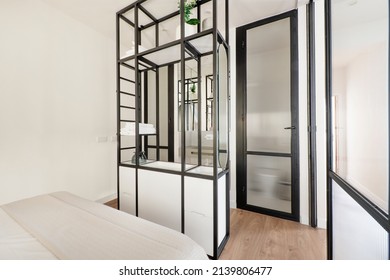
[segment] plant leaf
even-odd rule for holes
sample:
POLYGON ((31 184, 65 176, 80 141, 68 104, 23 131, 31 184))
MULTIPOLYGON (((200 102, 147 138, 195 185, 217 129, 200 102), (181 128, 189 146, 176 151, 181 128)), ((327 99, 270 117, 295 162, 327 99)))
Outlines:
POLYGON ((196 18, 194 18, 187 20, 186 23, 192 25, 196 25, 200 23, 200 20, 196 18))

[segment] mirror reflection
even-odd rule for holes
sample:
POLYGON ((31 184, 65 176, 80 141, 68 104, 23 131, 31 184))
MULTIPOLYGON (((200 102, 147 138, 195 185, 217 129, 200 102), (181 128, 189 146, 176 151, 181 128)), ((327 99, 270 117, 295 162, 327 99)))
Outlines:
MULTIPOLYGON (((195 76, 195 78, 186 78, 184 82, 185 82, 185 90, 183 95, 181 89, 181 80, 178 81, 178 111, 180 112, 181 108, 184 102, 185 118, 185 131, 192 131, 197 130, 198 126, 198 94, 197 90, 198 80, 195 76)), ((181 129, 181 119, 179 115, 179 123, 178 125, 181 129)))
POLYGON ((208 131, 212 130, 213 116, 213 106, 214 101, 213 90, 213 75, 207 75, 206 78, 206 130, 208 131))
MULTIPOLYGON (((214 162, 214 155, 217 160, 217 164, 220 171, 227 168, 228 156, 229 110, 228 75, 228 64, 227 49, 221 44, 217 51, 217 79, 213 74, 213 53, 199 57, 187 58, 185 62, 184 76, 182 78, 181 63, 174 63, 157 68, 144 69, 140 74, 141 86, 141 95, 139 107, 139 131, 143 131, 139 137, 140 152, 138 164, 147 164, 152 167, 172 169, 170 163, 175 164, 176 171, 181 171, 182 153, 185 152, 186 170, 199 166, 212 167, 214 162), (214 125, 218 134, 217 150, 214 146, 214 125), (153 129, 153 133, 149 133, 149 126, 153 129), (185 132, 184 143, 181 135, 185 132)), ((136 164, 135 149, 131 149, 134 159, 128 160, 131 164, 136 164)), ((131 134, 135 136, 135 124, 129 124, 134 127, 131 134)), ((212 176, 213 169, 211 168, 206 171, 212 176)), ((131 140, 135 143, 135 137, 131 140)), ((135 115, 131 117, 135 119, 135 115)))
MULTIPOLYGON (((213 166, 213 95, 212 91, 213 85, 213 60, 211 54, 197 59, 187 59, 185 65, 184 94, 180 93, 183 89, 180 78, 180 66, 178 66, 178 71, 177 75, 178 79, 177 96, 178 119, 177 124, 177 135, 175 139, 181 142, 181 131, 184 125, 185 135, 185 159, 187 164, 194 165, 213 166), (184 118, 184 124, 181 123, 184 118)), ((177 156, 179 159, 181 149, 177 149, 177 156)))
POLYGON ((333 170, 384 210, 388 212, 388 145, 389 141, 387 133, 388 127, 388 24, 388 0, 370 0, 348 1, 341 0, 332 2, 332 82, 333 142, 333 170))
POLYGON ((227 167, 228 161, 228 149, 229 127, 229 103, 228 80, 228 62, 227 51, 224 45, 220 44, 218 48, 217 64, 218 74, 218 130, 219 134, 218 141, 218 161, 220 166, 224 171, 227 167))

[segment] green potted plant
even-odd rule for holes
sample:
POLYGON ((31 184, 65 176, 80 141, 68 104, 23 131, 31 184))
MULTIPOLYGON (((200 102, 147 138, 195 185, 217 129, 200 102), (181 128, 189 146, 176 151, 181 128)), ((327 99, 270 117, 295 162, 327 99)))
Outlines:
MULTIPOLYGON (((197 0, 184 0, 184 20, 186 24, 185 25, 185 32, 186 36, 197 33, 197 27, 196 27, 200 22, 200 20, 196 18, 192 17, 192 11, 197 4, 197 0)), ((180 25, 179 25, 176 30, 176 39, 180 39, 180 25)), ((180 11, 180 6, 181 2, 179 0, 178 3, 178 7, 180 11)))
POLYGON ((191 99, 196 99, 196 87, 195 83, 191 83, 193 84, 190 86, 191 99))
POLYGON ((196 25, 200 23, 200 20, 196 18, 193 18, 191 17, 192 9, 196 6, 197 2, 196 0, 185 0, 184 3, 184 19, 187 24, 192 25, 196 25))
POLYGON ((195 94, 196 92, 196 87, 195 83, 192 83, 191 87, 190 88, 191 93, 195 94))

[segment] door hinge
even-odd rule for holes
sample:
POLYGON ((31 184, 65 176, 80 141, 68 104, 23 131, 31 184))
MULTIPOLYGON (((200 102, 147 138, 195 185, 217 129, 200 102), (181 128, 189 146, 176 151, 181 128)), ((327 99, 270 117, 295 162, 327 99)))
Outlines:
POLYGON ((242 186, 242 192, 245 192, 245 186, 242 186))
POLYGON ((245 47, 245 41, 243 39, 242 44, 242 49, 246 48, 245 47))

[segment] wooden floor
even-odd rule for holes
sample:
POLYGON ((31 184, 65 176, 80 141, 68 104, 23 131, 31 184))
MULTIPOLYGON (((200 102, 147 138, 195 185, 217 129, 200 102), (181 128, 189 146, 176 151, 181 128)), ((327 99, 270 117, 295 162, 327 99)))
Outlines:
POLYGON ((322 229, 315 229, 298 223, 251 212, 238 209, 231 209, 230 238, 225 248, 220 257, 223 260, 318 260, 322 260, 326 259, 326 231, 322 229))
POLYGON ((113 199, 115 200, 110 201, 104 204, 106 205, 116 209, 118 209, 118 206, 117 199, 113 199))
MULTIPOLYGON (((221 260, 322 260, 326 259, 326 231, 322 229, 315 229, 298 223, 251 212, 238 209, 231 209, 230 238, 225 248, 220 257, 221 260)), ((106 203, 107 205, 117 209, 117 200, 106 203)))

